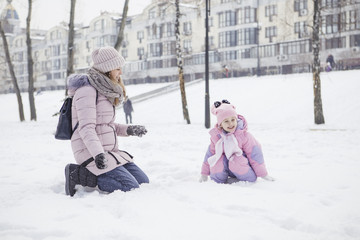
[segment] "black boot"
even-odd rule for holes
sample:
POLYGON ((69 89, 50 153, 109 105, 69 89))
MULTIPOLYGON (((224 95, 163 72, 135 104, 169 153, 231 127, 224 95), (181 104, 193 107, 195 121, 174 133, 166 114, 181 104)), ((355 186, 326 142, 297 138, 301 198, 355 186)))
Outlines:
POLYGON ((80 184, 78 174, 79 170, 79 165, 73 164, 68 164, 65 168, 65 178, 66 180, 65 185, 65 189, 66 195, 68 195, 73 196, 75 193, 76 192, 75 187, 77 184, 80 184))
POLYGON ((74 195, 76 191, 75 186, 79 184, 80 184, 85 187, 96 187, 97 185, 97 176, 92 173, 85 167, 81 165, 72 164, 68 164, 65 168, 65 176, 66 180, 65 185, 65 189, 66 195, 74 196, 72 195, 74 195))

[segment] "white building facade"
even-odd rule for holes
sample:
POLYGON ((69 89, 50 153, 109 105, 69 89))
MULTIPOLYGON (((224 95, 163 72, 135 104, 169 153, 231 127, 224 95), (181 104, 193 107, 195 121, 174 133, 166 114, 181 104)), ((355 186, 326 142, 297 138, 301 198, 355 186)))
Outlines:
MULTIPOLYGON (((210 78, 236 77, 253 75, 301 73, 311 71, 312 57, 312 38, 313 0, 211 0, 211 9, 209 19, 209 48, 210 78)), ((127 84, 159 82, 169 82, 178 80, 176 49, 175 23, 176 17, 174 4, 164 0, 155 0, 146 7, 140 15, 127 17, 123 41, 120 51, 127 61, 124 71, 123 78, 127 84)), ((334 56, 338 70, 360 68, 360 3, 355 0, 322 0, 321 48, 320 57, 321 62, 324 66, 326 58, 330 53, 334 56)), ((67 50, 68 28, 65 22, 46 31, 32 30, 35 88, 44 90, 53 89, 63 89, 65 85, 67 62, 67 50)), ((189 81, 205 77, 205 1, 197 0, 181 0, 180 5, 180 34, 185 80, 189 81)), ((91 53, 94 49, 104 46, 114 46, 122 18, 121 14, 104 12, 92 20, 88 26, 78 25, 75 30, 74 68, 76 73, 83 73, 92 64, 91 53)), ((8 6, 3 10, 2 19, 12 27, 7 27, 7 34, 16 74, 21 90, 27 91, 27 64, 25 34, 19 27, 18 17, 14 18, 14 11, 9 0, 8 6), (9 14, 9 8, 13 14, 9 14)), ((2 63, 0 74, 0 93, 12 92, 11 80, 6 66, 2 63)), ((3 53, 0 58, 4 58, 3 53)))

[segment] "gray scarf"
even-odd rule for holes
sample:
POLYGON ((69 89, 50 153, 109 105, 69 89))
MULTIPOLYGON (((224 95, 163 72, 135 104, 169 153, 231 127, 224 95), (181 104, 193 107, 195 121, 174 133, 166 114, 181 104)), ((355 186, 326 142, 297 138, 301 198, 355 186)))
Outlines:
POLYGON ((119 102, 120 104, 123 100, 123 90, 120 85, 117 84, 111 81, 111 79, 107 77, 107 76, 93 68, 89 68, 87 72, 88 78, 91 85, 92 86, 101 94, 105 96, 114 106, 115 104, 115 98, 119 98, 119 102))

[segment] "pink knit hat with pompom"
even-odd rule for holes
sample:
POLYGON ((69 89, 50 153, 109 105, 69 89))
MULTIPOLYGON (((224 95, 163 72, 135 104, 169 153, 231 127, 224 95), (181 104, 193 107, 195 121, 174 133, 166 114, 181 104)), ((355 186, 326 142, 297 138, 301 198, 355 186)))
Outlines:
POLYGON ((217 124, 220 125, 224 119, 235 116, 236 118, 237 114, 235 107, 231 104, 227 103, 224 103, 224 99, 222 104, 217 107, 216 107, 215 103, 211 108, 211 112, 217 117, 217 124))

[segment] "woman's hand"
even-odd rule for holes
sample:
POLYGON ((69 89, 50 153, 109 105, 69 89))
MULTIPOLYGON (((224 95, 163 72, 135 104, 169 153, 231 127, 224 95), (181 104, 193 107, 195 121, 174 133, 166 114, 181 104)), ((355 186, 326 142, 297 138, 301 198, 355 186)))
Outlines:
POLYGON ((106 163, 107 161, 104 154, 105 153, 101 153, 96 156, 95 157, 95 163, 97 168, 99 169, 103 169, 107 168, 107 164, 106 163))
POLYGON ((147 133, 147 131, 145 127, 141 125, 129 125, 127 129, 127 133, 128 135, 141 137, 147 133))

